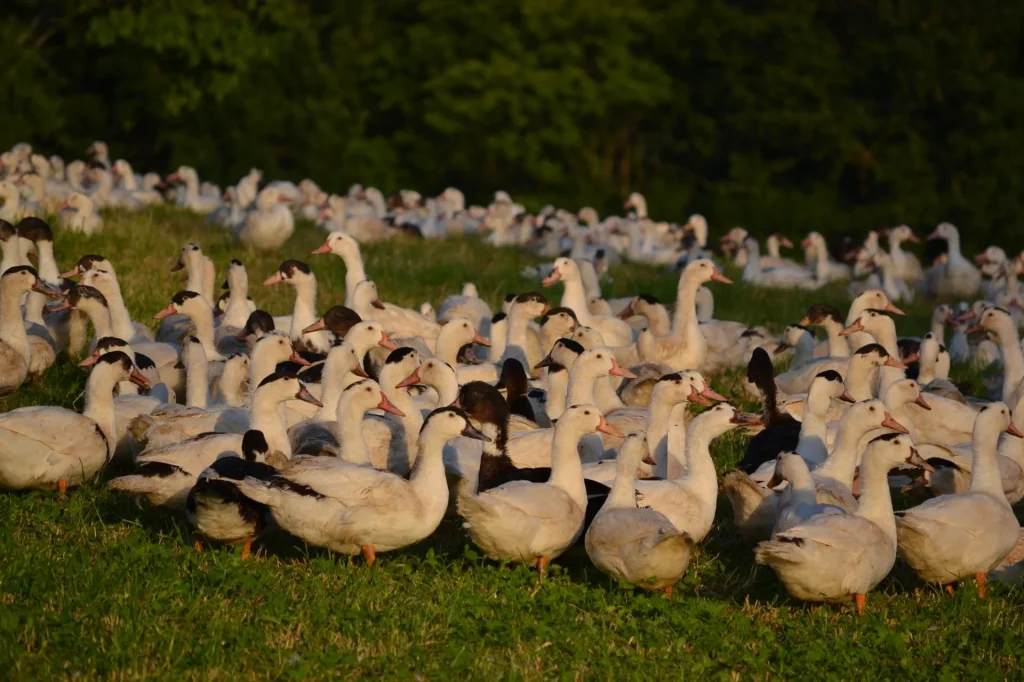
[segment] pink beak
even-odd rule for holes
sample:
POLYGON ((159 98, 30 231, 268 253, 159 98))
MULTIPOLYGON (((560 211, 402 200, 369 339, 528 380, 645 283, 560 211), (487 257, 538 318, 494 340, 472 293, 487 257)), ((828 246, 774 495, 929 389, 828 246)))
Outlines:
POLYGON ((562 279, 562 274, 556 267, 550 275, 542 280, 542 286, 547 287, 551 286, 562 279))
POLYGON ((323 245, 312 251, 312 254, 319 255, 331 253, 331 249, 328 241, 323 244, 323 245))
POLYGON ((406 417, 405 413, 403 412, 392 404, 383 392, 381 392, 381 400, 376 407, 400 417, 406 417))
POLYGON ((711 280, 714 281, 726 284, 733 284, 732 280, 726 277, 716 268, 713 272, 711 276, 711 280))
POLYGON ((94 365, 98 362, 99 357, 98 353, 94 352, 81 361, 78 365, 80 367, 88 367, 94 365))
POLYGON ((300 365, 305 366, 309 366, 312 364, 303 358, 294 351, 289 357, 289 361, 294 362, 300 365))
POLYGON ((381 338, 378 343, 381 346, 389 350, 397 350, 397 345, 388 337, 386 333, 382 331, 381 334, 381 338))
POLYGON ((266 286, 273 285, 282 282, 283 278, 280 272, 276 272, 263 281, 263 285, 266 286))
POLYGON ((170 303, 169 305, 154 315, 154 319, 162 319, 177 313, 177 309, 174 303, 170 303))
POLYGON ((411 375, 396 385, 396 388, 402 388, 410 386, 421 383, 421 378, 419 372, 419 368, 417 368, 411 375))
POLYGON ((608 374, 631 379, 637 378, 637 375, 624 368, 620 367, 614 357, 611 358, 612 363, 612 367, 608 374))
POLYGON ((597 428, 597 431, 602 432, 614 437, 620 438, 624 438, 624 435, 607 422, 602 414, 600 423, 597 428))
POLYGON ((484 339, 478 334, 474 334, 472 342, 476 344, 488 347, 491 345, 488 340, 484 339))
POLYGON ((904 311, 903 311, 895 306, 890 302, 888 302, 884 310, 887 312, 898 315, 905 315, 904 311))
POLYGON ((709 385, 705 384, 704 388, 700 395, 710 399, 721 402, 726 402, 728 399, 724 396, 711 389, 709 385))
POLYGON ((898 422, 887 412, 885 412, 885 417, 881 425, 902 434, 908 434, 909 432, 903 425, 898 422))

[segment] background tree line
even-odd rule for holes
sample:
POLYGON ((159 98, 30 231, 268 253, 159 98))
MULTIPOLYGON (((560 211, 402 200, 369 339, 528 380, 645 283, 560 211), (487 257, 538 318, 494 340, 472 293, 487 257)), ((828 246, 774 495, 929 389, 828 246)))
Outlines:
POLYGON ((1018 130, 1024 115, 1024 3, 989 0, 967 3, 878 0, 768 0, 761 3, 681 0, 6 0, 0 17, 0 147, 25 140, 50 153, 79 156, 96 137, 141 169, 167 170, 186 162, 217 183, 233 182, 254 165, 271 177, 311 178, 336 191, 357 181, 391 191, 403 186, 434 193, 451 183, 479 202, 500 188, 533 206, 550 201, 569 208, 587 204, 611 212, 632 189, 646 193, 654 216, 679 220, 695 210, 707 215, 714 229, 739 224, 755 231, 832 232, 907 222, 921 233, 943 219, 956 223, 974 247, 1016 227, 1024 195, 1024 138, 1018 130))

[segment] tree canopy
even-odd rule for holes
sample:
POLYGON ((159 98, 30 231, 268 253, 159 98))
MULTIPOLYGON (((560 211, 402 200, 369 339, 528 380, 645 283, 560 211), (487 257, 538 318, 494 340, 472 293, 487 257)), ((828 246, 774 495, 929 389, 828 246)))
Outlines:
POLYGON ((677 0, 7 0, 0 29, 0 145, 29 141, 42 150, 77 157, 97 137, 141 169, 167 170, 186 162, 217 183, 233 182, 254 165, 273 177, 312 177, 327 189, 345 189, 351 182, 435 192, 453 184, 479 202, 500 188, 527 202, 615 210, 631 190, 646 193, 653 216, 677 220, 700 211, 715 225, 741 224, 756 232, 779 229, 833 232, 906 222, 920 231, 950 219, 974 246, 1016 225, 1024 195, 1024 138, 1016 130, 1024 115, 1024 2, 902 3, 885 0, 796 0, 760 3, 677 0))

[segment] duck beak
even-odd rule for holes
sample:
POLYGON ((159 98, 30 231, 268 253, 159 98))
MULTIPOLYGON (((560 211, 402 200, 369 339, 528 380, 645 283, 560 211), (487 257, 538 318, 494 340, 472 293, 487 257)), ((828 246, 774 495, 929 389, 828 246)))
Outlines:
POLYGON ((716 268, 712 271, 711 279, 712 281, 719 282, 725 284, 733 284, 733 281, 726 277, 716 268))
POLYGON ((965 333, 968 334, 983 332, 986 330, 981 324, 976 324, 972 325, 965 330, 965 333))
POLYGON ((364 378, 370 378, 362 366, 358 365, 352 369, 352 373, 359 377, 364 378))
MULTIPOLYGON (((331 253, 329 242, 325 242, 325 243, 316 249, 311 252, 314 255, 321 255, 331 253)), ((323 217, 322 213, 320 217, 323 217)))
POLYGON ((71 309, 72 307, 68 299, 64 297, 64 299, 60 301, 52 306, 48 306, 45 312, 50 313, 56 313, 62 311, 71 309))
POLYGON ((397 350, 398 348, 396 344, 390 339, 386 333, 382 331, 380 340, 378 342, 379 345, 389 350, 397 350))
POLYGON ((176 305, 172 302, 167 306, 163 309, 154 315, 154 319, 162 319, 174 314, 177 314, 177 310, 176 305))
POLYGON ((728 399, 723 395, 711 389, 709 385, 706 382, 702 391, 701 390, 701 395, 706 398, 720 402, 726 402, 728 399))
POLYGON ((884 414, 884 418, 881 426, 903 434, 908 434, 909 432, 903 425, 898 422, 886 411, 884 414))
POLYGON ((391 403, 385 394, 381 391, 381 399, 377 406, 377 408, 385 411, 400 417, 406 417, 405 413, 391 403))
POLYGON ((912 232, 910 232, 907 237, 907 241, 909 241, 913 243, 920 243, 921 240, 912 232))
POLYGON ((635 314, 633 307, 632 302, 625 307, 618 316, 620 319, 627 320, 635 314))
POLYGON ((730 419, 731 424, 752 426, 761 424, 761 419, 755 416, 745 415, 737 411, 730 419))
POLYGON ((295 399, 311 404, 317 407, 323 407, 322 403, 313 396, 308 390, 305 385, 300 383, 300 388, 295 397, 295 399))
POLYGON ((778 355, 788 350, 791 346, 784 342, 780 342, 776 347, 773 352, 774 355, 778 355))
POLYGON ((464 437, 489 442, 493 440, 491 438, 470 424, 467 419, 467 424, 461 433, 464 437))
POLYGON ((891 356, 890 355, 882 365, 885 366, 903 370, 907 369, 906 365, 899 360, 891 356))
POLYGON ((375 308, 383 310, 385 307, 383 303, 378 299, 375 298, 372 302, 371 300, 371 305, 375 308))
POLYGON ((970 320, 974 319, 977 315, 972 311, 968 311, 956 318, 955 319, 956 322, 961 324, 970 320))
POLYGON ((301 333, 305 334, 323 330, 327 327, 326 326, 324 320, 321 316, 317 321, 303 329, 301 333))
POLYGON ((77 265, 71 269, 60 274, 60 279, 67 279, 79 276, 82 272, 80 267, 77 265))
POLYGON ((93 352, 85 358, 80 362, 78 364, 79 367, 88 367, 94 365, 98 362, 99 357, 99 353, 93 352))
POLYGON ((936 229, 936 230, 929 234, 927 238, 928 240, 937 239, 943 239, 943 238, 939 233, 938 229, 936 229))
POLYGON ((638 378, 636 374, 626 369, 619 366, 616 360, 612 356, 612 367, 609 373, 610 375, 624 377, 622 378, 634 379, 638 378))
POLYGON ((544 357, 541 361, 534 365, 534 369, 539 369, 543 368, 548 367, 554 364, 554 362, 550 356, 550 355, 544 357))
POLYGON ((808 316, 804 316, 799 323, 801 325, 799 326, 807 327, 812 325, 808 316))
POLYGON ((288 360, 296 363, 302 366, 311 366, 311 363, 297 353, 298 352, 293 351, 288 360))
POLYGON ((1007 428, 1006 432, 1016 437, 1020 438, 1024 438, 1024 434, 1011 422, 1007 428))
POLYGON ((247 330, 243 328, 242 330, 235 335, 235 339, 240 341, 245 339, 251 334, 247 330))
POLYGON ((171 272, 175 272, 185 268, 183 260, 179 256, 179 258, 176 262, 170 269, 171 272))
POLYGON ((283 278, 280 272, 276 272, 264 280, 263 285, 266 286, 273 285, 282 282, 283 278))
POLYGON ((907 457, 906 462, 927 472, 934 473, 935 469, 922 457, 916 448, 911 447, 910 455, 907 457))
POLYGON ((919 394, 914 402, 926 410, 930 410, 932 409, 929 403, 924 398, 923 394, 919 394))
POLYGON ((691 392, 688 398, 689 401, 706 407, 711 406, 711 401, 704 397, 701 392, 697 390, 695 386, 691 386, 691 392))
POLYGON ((420 375, 420 369, 419 367, 408 377, 396 385, 396 388, 402 388, 410 386, 417 384, 422 383, 420 375))
POLYGON ((61 295, 59 291, 49 286, 41 280, 37 279, 30 289, 34 292, 39 293, 50 298, 56 298, 61 295))
POLYGON ((133 368, 129 376, 129 381, 143 389, 148 389, 150 386, 147 380, 137 369, 133 368))
POLYGON ((895 306, 889 301, 884 309, 887 312, 897 315, 905 315, 904 311, 903 311, 895 306))
POLYGON ((562 275, 560 271, 556 268, 554 268, 550 275, 542 280, 542 287, 548 287, 553 285, 557 282, 562 280, 562 275))
POLYGON ((920 355, 918 352, 914 352, 909 355, 903 358, 902 361, 905 364, 916 362, 920 361, 920 355))
POLYGON ((602 414, 600 422, 596 430, 614 437, 620 438, 624 438, 624 435, 607 422, 602 414))
POLYGON ((781 247, 792 248, 795 246, 793 244, 787 237, 781 236, 779 238, 779 244, 781 247))
POLYGON ((846 336, 855 332, 864 331, 864 326, 859 318, 849 326, 839 332, 839 336, 846 336))
POLYGON ((474 343, 482 346, 489 347, 491 345, 487 339, 485 339, 478 334, 474 334, 472 341, 474 343))
POLYGON ((784 481, 783 477, 777 473, 773 473, 772 477, 768 481, 765 486, 772 489, 782 484, 784 481))
POLYGON ((842 395, 838 398, 845 402, 851 403, 855 403, 857 401, 847 392, 849 391, 844 391, 842 395))

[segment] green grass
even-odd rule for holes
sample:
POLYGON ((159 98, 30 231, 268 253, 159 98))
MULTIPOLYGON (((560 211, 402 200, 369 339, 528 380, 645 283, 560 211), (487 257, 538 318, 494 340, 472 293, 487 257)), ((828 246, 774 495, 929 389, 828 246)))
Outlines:
MULTIPOLYGON (((455 519, 446 521, 431 539, 407 550, 381 555, 375 569, 276 533, 262 540, 260 558, 242 562, 237 549, 209 546, 196 553, 187 521, 105 492, 106 481, 117 472, 109 471, 60 500, 50 492, 0 494, 0 668, 9 679, 85 678, 148 679, 327 678, 668 678, 923 677, 1004 679, 1017 676, 1024 662, 1022 591, 993 585, 984 601, 968 586, 951 598, 919 583, 902 564, 869 596, 865 615, 858 619, 848 607, 812 606, 790 600, 770 569, 754 567, 751 549, 738 538, 727 502, 721 500, 717 522, 670 601, 608 580, 577 550, 557 561, 544 587, 532 598, 535 574, 526 568, 499 565, 480 558, 455 519)), ((116 265, 126 301, 137 319, 149 319, 182 284, 168 271, 182 242, 194 239, 222 270, 238 252, 228 235, 180 212, 165 209, 132 216, 110 215, 106 232, 93 238, 58 234, 57 257, 66 268, 83 253, 102 253, 116 265)), ((439 244, 403 241, 364 247, 364 257, 384 299, 406 305, 440 301, 468 280, 495 306, 506 292, 538 287, 517 277, 522 266, 536 260, 515 250, 493 250, 468 237, 439 244)), ((244 255, 255 300, 275 314, 289 309, 289 291, 258 285, 287 256, 309 261, 320 280, 320 309, 343 299, 344 266, 333 256, 308 256, 323 236, 305 224, 278 257, 244 255)), ((809 303, 824 299, 845 306, 840 290, 786 295, 714 284, 718 316, 780 327, 800 318, 809 303)), ((78 405, 86 373, 65 363, 0 404, 0 411, 28 404, 78 405)), ((668 301, 673 299, 676 278, 655 267, 616 267, 607 296, 646 290, 668 301)), ((729 469, 743 453, 744 437, 731 435, 712 446, 720 472, 729 469)), ((929 309, 917 304, 900 326, 902 334, 926 330, 929 309)))

